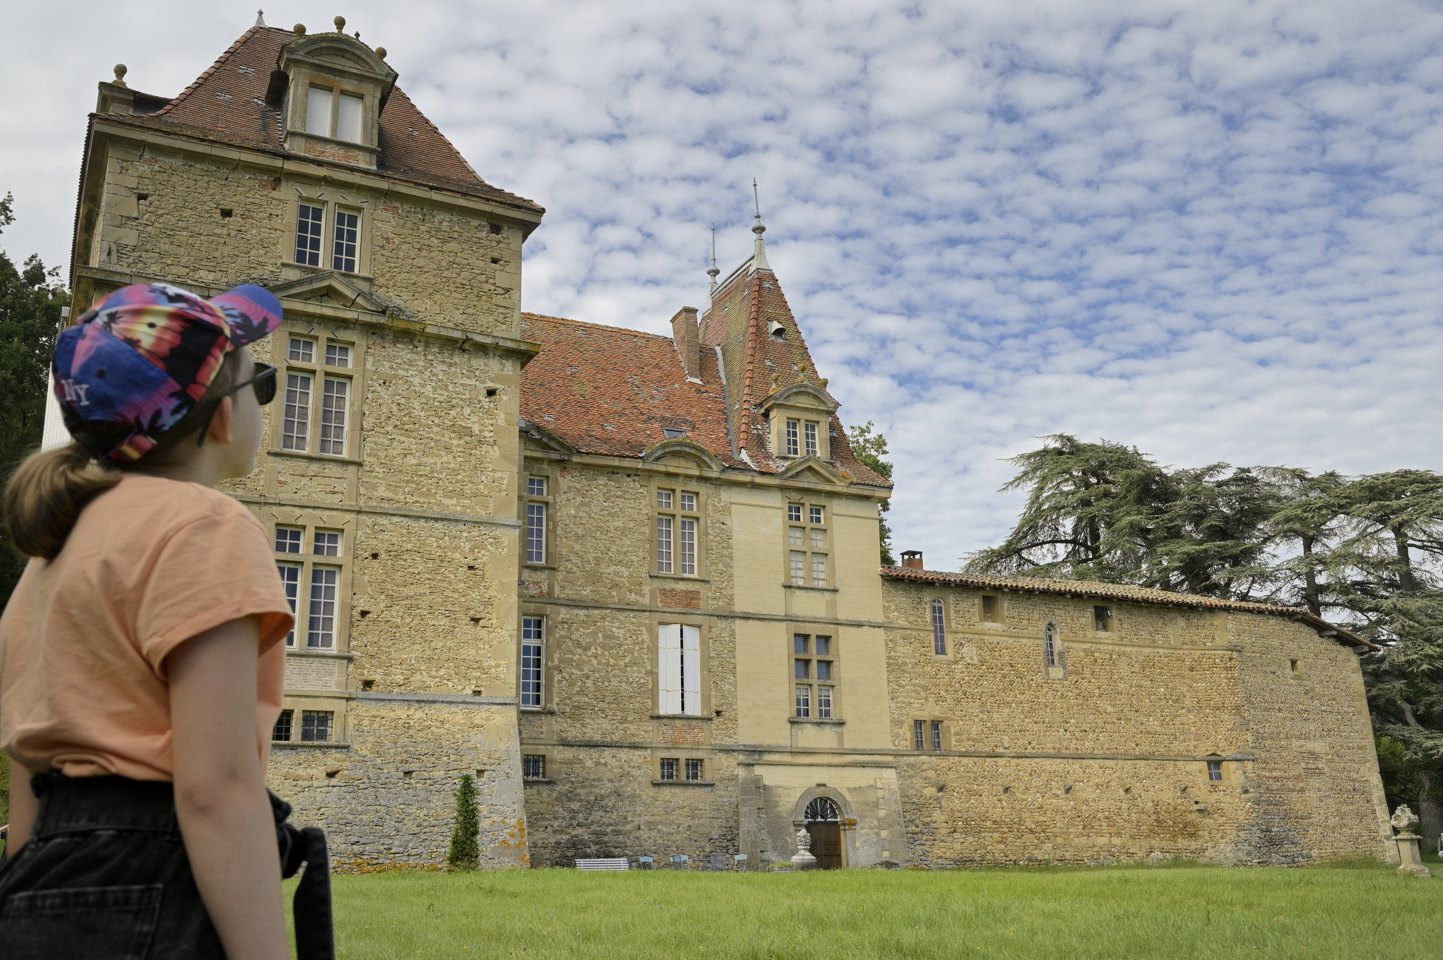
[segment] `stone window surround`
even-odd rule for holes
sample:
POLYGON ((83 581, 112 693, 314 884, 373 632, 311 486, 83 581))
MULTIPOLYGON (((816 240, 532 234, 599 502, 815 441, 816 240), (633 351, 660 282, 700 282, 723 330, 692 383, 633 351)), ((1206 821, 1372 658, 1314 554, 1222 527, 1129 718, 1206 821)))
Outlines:
POLYGON ((347 327, 333 327, 321 321, 308 321, 302 318, 286 320, 268 339, 273 343, 271 364, 276 367, 277 403, 272 405, 269 453, 274 455, 317 458, 332 461, 359 463, 362 434, 360 411, 365 390, 364 373, 367 340, 361 331, 347 327), (282 445, 287 379, 290 372, 309 374, 312 378, 306 450, 285 449, 282 445), (326 378, 349 380, 343 454, 318 453, 322 410, 323 383, 326 378), (292 337, 307 339, 315 344, 312 362, 289 360, 289 342, 292 337), (325 362, 327 345, 345 346, 350 348, 350 365, 344 368, 329 366, 325 362))
POLYGON ((558 494, 557 483, 558 470, 553 462, 544 460, 528 460, 523 463, 518 484, 521 500, 519 512, 520 528, 520 539, 518 557, 522 569, 556 569, 559 565, 559 551, 556 533, 557 501, 558 494), (545 505, 545 518, 543 562, 527 561, 528 507, 532 503, 545 505), (530 494, 528 480, 532 477, 543 478, 546 482, 546 496, 534 496, 530 494))
POLYGON ((548 608, 542 605, 530 603, 522 603, 518 612, 517 627, 517 700, 519 710, 527 714, 554 713, 554 687, 553 682, 555 653, 551 635, 554 626, 548 608), (520 661, 522 617, 537 617, 543 621, 541 680, 542 701, 540 706, 520 706, 520 661))
MULTIPOLYGON (((285 134, 288 149, 296 149, 291 139, 300 138, 357 150, 369 158, 368 165, 374 166, 378 151, 378 107, 383 88, 392 78, 377 75, 373 68, 359 63, 353 51, 316 50, 287 56, 282 65, 288 76, 285 134), (342 140, 322 134, 307 132, 308 91, 311 86, 323 87, 333 91, 333 112, 340 94, 356 95, 362 98, 361 140, 357 142, 342 140)), ((312 45, 335 46, 335 40, 319 35, 309 39, 312 45)))
POLYGON ((1100 633, 1111 633, 1116 632, 1116 621, 1115 612, 1112 606, 1108 604, 1092 604, 1092 615, 1094 631, 1100 633))
POLYGON ((932 644, 932 655, 936 658, 949 660, 952 656, 955 643, 951 623, 951 605, 945 596, 933 596, 928 599, 926 606, 929 639, 932 644), (937 650, 937 609, 940 604, 942 652, 937 650))
POLYGON ((1007 619, 1007 607, 1004 592, 984 593, 978 596, 977 616, 979 623, 991 627, 999 626, 1005 623, 1007 619), (987 616, 987 602, 990 598, 995 604, 994 610, 996 616, 990 620, 987 616))
POLYGON ((651 785, 657 787, 714 787, 717 783, 710 775, 712 771, 712 753, 707 749, 681 748, 669 745, 655 748, 649 761, 651 773, 651 785), (687 780, 685 776, 686 760, 698 760, 702 762, 702 780, 687 780), (676 779, 663 780, 661 766, 663 759, 674 760, 676 764, 676 779))
POLYGON ((650 570, 652 576, 678 579, 691 582, 707 579, 706 555, 706 524, 707 494, 702 484, 690 482, 693 478, 670 475, 652 477, 647 485, 650 508, 649 514, 650 570), (685 517, 697 520, 695 575, 680 573, 680 520, 685 517), (659 537, 657 531, 658 519, 662 516, 670 516, 672 520, 672 571, 663 573, 659 568, 659 537), (684 493, 696 496, 695 512, 685 512, 680 509, 680 497, 684 493), (658 495, 662 492, 671 492, 673 505, 669 511, 659 507, 658 495))
POLYGON ((713 717, 711 686, 709 641, 709 617, 670 611, 663 614, 655 614, 648 619, 649 639, 647 646, 651 653, 649 657, 650 703, 652 707, 651 719, 681 719, 710 721, 713 717), (677 625, 695 627, 698 631, 698 657, 700 669, 699 684, 700 704, 697 713, 680 714, 662 713, 659 709, 661 694, 659 668, 659 630, 662 625, 677 625))
POLYGON ((946 718, 930 715, 917 714, 910 716, 906 732, 908 748, 913 752, 928 753, 949 752, 952 748, 952 722, 946 718), (933 724, 940 724, 940 746, 935 746, 933 724), (917 724, 921 724, 922 746, 917 747, 917 724))
POLYGON ((347 721, 347 708, 348 700, 345 696, 332 693, 291 692, 287 691, 283 699, 282 710, 292 710, 292 741, 272 741, 273 747, 310 749, 349 749, 347 721), (319 711, 332 713, 331 739, 326 741, 301 741, 302 717, 304 711, 319 711))
POLYGON ((797 460, 808 456, 806 445, 807 434, 806 424, 815 423, 817 451, 813 456, 822 461, 831 461, 831 446, 830 439, 832 410, 822 404, 820 398, 812 394, 813 387, 806 385, 807 392, 786 402, 769 407, 764 413, 767 417, 772 451, 777 459, 785 461, 797 460), (796 453, 790 453, 788 447, 788 424, 794 424, 796 431, 796 453))
POLYGON ((783 490, 782 495, 782 520, 783 536, 782 541, 783 587, 825 590, 837 590, 834 550, 834 530, 832 525, 833 505, 831 497, 794 493, 783 490), (827 580, 826 584, 813 584, 812 579, 812 560, 815 555, 826 556, 827 580), (795 582, 792 577, 791 556, 794 552, 803 553, 802 582, 795 582), (811 544, 812 530, 822 530, 825 538, 822 549, 814 549, 811 544), (810 523, 812 507, 820 507, 823 511, 823 522, 819 524, 810 523), (802 542, 799 546, 791 544, 791 530, 799 527, 802 532, 802 542), (793 504, 801 507, 801 523, 790 520, 790 508, 793 504))
POLYGON ((1066 672, 1066 652, 1057 620, 1049 620, 1043 627, 1040 649, 1042 661, 1042 674, 1044 679, 1064 679, 1066 672), (1051 639, 1051 662, 1049 662, 1049 635, 1051 639))
POLYGON ((788 718, 791 722, 806 724, 843 724, 842 668, 840 624, 790 623, 786 635, 786 653, 788 718), (831 687, 831 717, 823 718, 817 717, 818 703, 816 689, 819 685, 831 687), (796 706, 796 688, 804 684, 811 688, 808 717, 798 716, 796 706), (816 664, 820 658, 830 663, 830 676, 825 680, 818 680, 816 664), (816 654, 815 641, 818 636, 829 638, 829 651, 823 658, 816 654), (808 679, 802 680, 796 677, 796 660, 808 660, 808 679), (796 639, 799 635, 807 637, 807 652, 804 656, 796 651, 796 639))
POLYGON ((528 784, 555 783, 555 778, 550 775, 554 772, 551 768, 553 758, 545 751, 530 747, 522 746, 523 758, 523 772, 522 783, 528 784), (533 777, 525 776, 525 760, 527 756, 541 757, 543 776, 539 777, 533 777))
POLYGON ((297 600, 294 644, 285 646, 288 654, 319 655, 345 654, 349 651, 350 614, 356 526, 354 514, 272 507, 263 514, 262 520, 277 563, 295 564, 301 567, 297 600), (312 566, 317 565, 340 568, 337 586, 334 638, 333 646, 326 648, 311 648, 306 643, 312 566), (297 554, 274 551, 277 527, 302 529, 301 551, 297 554), (316 530, 341 532, 339 555, 315 555, 313 548, 316 530))
POLYGON ((289 205, 289 217, 285 237, 286 249, 282 259, 286 265, 306 271, 329 272, 368 280, 372 278, 370 267, 370 257, 372 249, 372 233, 371 201, 367 198, 353 198, 338 190, 294 185, 295 197, 289 205), (320 259, 319 265, 300 264, 295 257, 300 208, 302 204, 323 208, 320 259), (332 265, 335 224, 335 215, 337 210, 359 215, 355 271, 335 270, 332 265))

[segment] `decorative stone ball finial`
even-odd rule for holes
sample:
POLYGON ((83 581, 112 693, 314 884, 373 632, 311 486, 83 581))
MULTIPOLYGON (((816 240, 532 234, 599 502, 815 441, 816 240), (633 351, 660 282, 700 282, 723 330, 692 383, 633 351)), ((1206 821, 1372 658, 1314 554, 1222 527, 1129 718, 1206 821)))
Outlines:
POLYGON ((387 52, 386 48, 382 46, 377 46, 374 51, 377 57, 382 60, 386 60, 387 52))
POLYGON ((113 82, 115 86, 126 87, 127 85, 124 78, 128 72, 127 66, 122 63, 116 63, 113 68, 114 78, 113 82))
POLYGON ((336 16, 333 21, 337 32, 342 32, 346 24, 346 19, 342 16, 336 16))
POLYGON ((300 23, 296 23, 293 27, 293 31, 296 36, 304 36, 306 33, 306 28, 304 24, 300 23))

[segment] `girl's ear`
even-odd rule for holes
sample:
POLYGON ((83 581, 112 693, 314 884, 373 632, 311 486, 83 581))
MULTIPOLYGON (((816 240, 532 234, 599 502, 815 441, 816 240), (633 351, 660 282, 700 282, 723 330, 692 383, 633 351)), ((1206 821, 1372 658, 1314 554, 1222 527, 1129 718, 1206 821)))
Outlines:
POLYGON ((219 402, 209 423, 207 436, 209 440, 223 447, 229 447, 233 444, 232 430, 233 398, 229 395, 225 395, 219 402))

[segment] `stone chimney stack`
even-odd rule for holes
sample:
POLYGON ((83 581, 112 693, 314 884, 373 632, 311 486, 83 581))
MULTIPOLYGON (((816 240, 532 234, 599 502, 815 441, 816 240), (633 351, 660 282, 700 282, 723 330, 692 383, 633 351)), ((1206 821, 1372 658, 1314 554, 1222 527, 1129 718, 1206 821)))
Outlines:
POLYGON ((910 551, 902 551, 901 555, 902 559, 902 568, 907 569, 923 570, 924 568, 922 551, 912 550, 910 551))
POLYGON ((700 381, 700 342, 697 308, 683 306, 671 319, 674 344, 682 360, 687 377, 700 381))

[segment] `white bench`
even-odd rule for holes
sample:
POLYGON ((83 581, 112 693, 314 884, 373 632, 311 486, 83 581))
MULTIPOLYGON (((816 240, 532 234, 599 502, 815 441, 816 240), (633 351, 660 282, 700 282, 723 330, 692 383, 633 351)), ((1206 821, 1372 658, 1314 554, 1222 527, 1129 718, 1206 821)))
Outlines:
POLYGON ((625 871, 629 869, 629 860, 623 856, 618 858, 590 858, 574 859, 575 865, 578 870, 606 871, 625 871))

